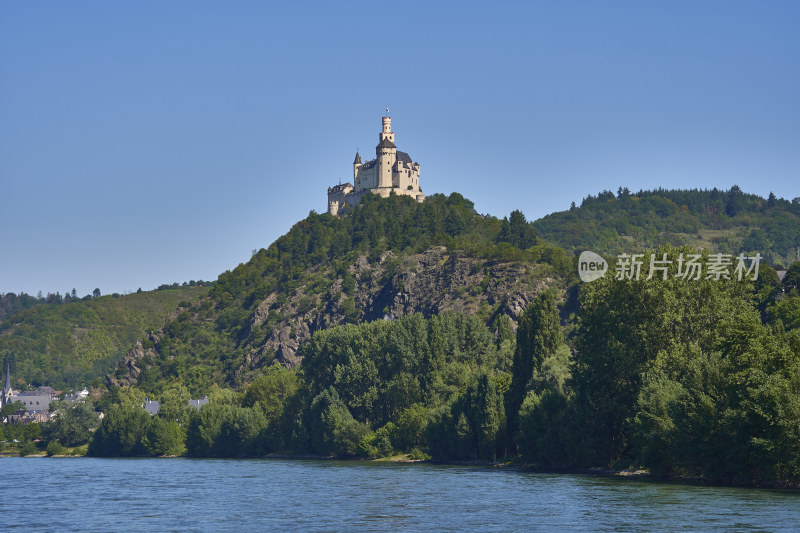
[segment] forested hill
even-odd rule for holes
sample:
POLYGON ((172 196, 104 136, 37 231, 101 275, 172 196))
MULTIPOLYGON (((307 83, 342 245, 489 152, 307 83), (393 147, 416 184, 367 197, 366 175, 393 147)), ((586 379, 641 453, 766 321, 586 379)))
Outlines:
POLYGON ((573 250, 591 249, 606 254, 627 250, 640 252, 664 242, 735 253, 743 247, 763 253, 770 261, 785 261, 800 236, 799 205, 772 197, 767 200, 743 193, 736 186, 729 191, 669 191, 604 193, 584 200, 583 205, 565 213, 556 213, 531 224, 518 210, 503 219, 476 213, 472 202, 458 194, 430 196, 422 205, 404 197, 381 198, 369 195, 349 215, 338 217, 313 212, 270 246, 255 253, 248 262, 220 275, 208 298, 151 334, 127 354, 108 381, 113 386, 135 385, 155 393, 168 383, 180 383, 200 394, 216 383, 238 386, 249 382, 274 360, 292 367, 301 363, 298 348, 316 332, 341 324, 369 322, 382 317, 398 317, 420 312, 428 318, 447 310, 476 315, 490 327, 503 315, 515 321, 532 298, 545 287, 565 288, 575 282, 573 250))
POLYGON ((640 252, 663 244, 684 245, 726 253, 760 252, 770 264, 780 263, 788 266, 796 257, 800 241, 800 197, 790 201, 770 195, 767 199, 742 192, 737 185, 728 190, 671 190, 661 189, 632 193, 626 188, 620 188, 616 194, 606 191, 585 197, 579 206, 574 205, 567 211, 553 213, 538 220, 534 223, 539 236, 570 251, 592 250, 599 253, 614 254, 625 252, 640 252))
POLYGON ((112 295, 82 299, 78 298, 65 300, 61 297, 42 300, 21 295, 7 300, 24 301, 34 306, 9 315, 0 324, 0 361, 4 373, 6 362, 10 365, 14 388, 19 389, 29 386, 47 385, 59 389, 88 386, 94 378, 96 385, 103 385, 102 377, 111 370, 135 341, 142 338, 148 330, 158 329, 177 308, 190 306, 192 301, 203 296, 209 289, 204 286, 189 286, 181 287, 176 285, 159 290, 145 291, 127 295, 112 295))
POLYGON ((205 393, 214 383, 238 386, 249 382, 274 360, 292 366, 299 364, 298 348, 315 332, 345 323, 360 323, 421 312, 427 318, 449 310, 476 316, 491 328, 503 315, 515 322, 530 300, 545 287, 565 288, 574 283, 573 252, 588 249, 605 254, 642 251, 666 243, 727 252, 760 251, 770 263, 790 264, 800 240, 800 200, 764 199, 733 188, 728 191, 673 190, 604 192, 584 199, 580 206, 529 223, 519 210, 502 219, 476 213, 473 203, 459 195, 433 195, 420 205, 407 198, 369 196, 347 216, 337 217, 313 212, 267 248, 257 251, 248 262, 222 274, 206 298, 167 291, 60 304, 35 305, 34 299, 5 301, 10 314, 0 328, 0 360, 10 361, 15 379, 61 387, 83 384, 114 369, 107 382, 112 385, 136 384, 155 393, 168 383, 183 383, 194 393, 205 393), (167 321, 182 300, 197 300, 167 321))
POLYGON ((257 251, 248 262, 220 275, 208 298, 187 310, 132 349, 109 378, 110 386, 134 385, 155 393, 171 382, 185 385, 193 393, 206 393, 214 383, 240 386, 249 382, 274 360, 293 367, 299 363, 298 347, 315 332, 341 324, 369 322, 379 318, 404 316, 419 312, 428 318, 445 311, 457 311, 476 316, 489 326, 505 315, 514 321, 543 286, 565 287, 573 274, 572 257, 561 248, 538 242, 533 227, 518 210, 505 219, 476 214, 472 203, 455 192, 448 197, 432 194, 422 205, 407 197, 382 198, 368 194, 346 217, 312 213, 267 248, 257 251))

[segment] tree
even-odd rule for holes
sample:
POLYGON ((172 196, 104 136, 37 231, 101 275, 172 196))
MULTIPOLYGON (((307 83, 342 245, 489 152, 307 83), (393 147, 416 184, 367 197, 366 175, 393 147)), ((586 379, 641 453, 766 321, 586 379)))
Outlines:
MULTIPOLYGON (((175 384, 165 389, 162 394, 158 415, 160 419, 176 422, 180 424, 187 424, 191 414, 189 410, 194 408, 189 406, 188 403, 191 397, 188 390, 181 384, 175 384)), ((178 454, 169 454, 173 456, 178 454)))
POLYGON ((221 429, 223 421, 234 406, 222 403, 212 401, 201 407, 198 414, 191 419, 187 431, 186 445, 188 455, 198 457, 213 457, 215 454, 216 445, 221 429))
POLYGON ((49 441, 59 441, 62 445, 70 447, 83 445, 89 441, 93 432, 100 422, 90 402, 80 401, 66 403, 54 402, 59 404, 55 410, 55 420, 42 424, 42 436, 49 441))
POLYGON ((144 440, 152 422, 151 416, 141 407, 121 405, 113 405, 105 414, 104 418, 97 430, 95 431, 89 444, 88 452, 89 456, 105 457, 128 456, 142 456, 148 453, 144 444, 144 440))
POLYGON ((505 424, 505 411, 503 405, 503 396, 499 393, 492 377, 487 372, 482 372, 470 378, 464 390, 450 404, 445 406, 432 418, 427 427, 427 437, 431 454, 436 460, 449 460, 494 461, 500 435, 505 424))
POLYGON ((791 330, 800 328, 800 297, 795 296, 784 298, 769 308, 767 314, 771 322, 780 320, 786 330, 791 330))
POLYGON ((2 410, 0 410, 0 415, 5 416, 14 414, 16 411, 25 409, 25 404, 19 401, 17 401, 10 404, 7 404, 3 406, 2 410))
POLYGON ((257 406, 262 409, 267 419, 271 420, 279 417, 283 412, 284 406, 290 397, 297 393, 299 386, 295 372, 277 363, 267 369, 267 374, 256 379, 246 390, 242 403, 243 407, 252 407, 257 406))
POLYGON ((93 299, 94 298, 98 298, 101 296, 101 292, 99 288, 95 288, 92 294, 93 299))
POLYGON ((530 381, 545 359, 554 355, 562 341, 560 320, 555 302, 555 295, 550 291, 542 291, 528 306, 520 317, 517 329, 517 338, 512 367, 511 385, 506 397, 506 412, 508 419, 508 430, 507 435, 513 439, 517 429, 517 419, 519 410, 527 393, 530 381))
POLYGON ((161 456, 179 456, 184 454, 186 450, 185 443, 185 432, 179 423, 173 420, 168 420, 157 417, 153 417, 148 429, 143 438, 143 446, 150 455, 161 456))
POLYGON ((425 447, 425 434, 430 414, 430 410, 421 404, 416 403, 399 413, 396 423, 395 443, 398 449, 405 451, 409 451, 415 448, 420 449, 425 447))
POLYGON ((775 270, 767 265, 761 265, 758 277, 753 283, 755 296, 758 308, 762 313, 766 310, 768 305, 772 304, 780 293, 781 289, 781 282, 775 270))
POLYGON ((794 262, 788 269, 783 279, 782 284, 786 292, 790 292, 794 289, 795 291, 800 290, 800 262, 794 262))
POLYGON ((725 208, 725 212, 728 216, 732 217, 740 213, 744 205, 744 195, 740 188, 735 184, 728 192, 725 208))
POLYGON ((309 410, 308 428, 310 432, 312 449, 317 453, 328 455, 346 456, 353 456, 359 454, 359 446, 362 440, 369 432, 368 428, 354 419, 334 388, 329 388, 314 398, 309 410))
POLYGON ((511 211, 510 218, 504 218, 498 238, 498 242, 506 242, 520 249, 526 249, 535 245, 537 241, 537 236, 535 228, 532 223, 528 223, 523 213, 518 210, 511 211))
POLYGON ((514 437, 519 455, 527 463, 545 466, 565 467, 575 462, 574 443, 579 440, 575 433, 577 425, 574 423, 571 398, 556 390, 548 389, 537 395, 533 390, 529 391, 520 409, 517 433, 514 437))
POLYGON ((767 202, 767 207, 771 209, 775 207, 777 203, 777 199, 772 190, 769 194, 767 202))
POLYGON ((497 439, 505 421, 505 415, 502 395, 498 393, 494 381, 487 373, 481 373, 468 387, 462 398, 463 411, 472 431, 476 459, 495 461, 496 457, 497 439))

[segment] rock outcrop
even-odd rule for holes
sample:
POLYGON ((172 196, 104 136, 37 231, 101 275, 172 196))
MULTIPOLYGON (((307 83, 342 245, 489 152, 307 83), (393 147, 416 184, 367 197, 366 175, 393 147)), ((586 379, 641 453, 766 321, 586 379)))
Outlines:
POLYGON ((300 362, 297 352, 299 345, 316 331, 349 322, 370 321, 383 318, 391 319, 418 312, 428 317, 447 310, 481 315, 490 323, 500 314, 508 315, 514 324, 521 313, 536 293, 554 282, 551 277, 536 278, 535 266, 518 263, 494 263, 449 252, 443 247, 437 247, 420 254, 411 255, 400 261, 396 260, 391 252, 385 253, 378 262, 370 264, 365 257, 359 257, 347 272, 356 279, 355 287, 349 292, 343 289, 343 283, 340 278, 323 294, 317 296, 313 310, 298 314, 299 302, 306 296, 301 288, 281 306, 277 305, 277 294, 271 294, 258 306, 251 322, 251 327, 261 326, 271 310, 278 316, 288 317, 269 332, 263 344, 254 348, 250 358, 253 364, 274 358, 286 365, 293 366, 300 362), (351 299, 359 317, 354 319, 348 308, 347 299, 351 299))
MULTIPOLYGON (((343 275, 322 289, 310 283, 299 286, 288 296, 273 292, 256 305, 250 317, 248 326, 240 335, 242 339, 263 339, 251 345, 243 365, 234 372, 241 376, 276 361, 287 366, 296 366, 303 360, 298 354, 299 346, 317 331, 337 325, 384 319, 392 319, 419 312, 428 317, 444 311, 456 311, 478 315, 491 324, 498 315, 507 315, 515 326, 519 315, 538 292, 555 283, 555 279, 539 274, 542 265, 513 262, 496 262, 461 255, 436 246, 422 253, 399 257, 388 251, 371 263, 366 256, 359 256, 343 275)), ((157 345, 164 331, 159 330, 134 346, 121 361, 114 375, 108 376, 109 384, 119 386, 135 384, 143 370, 158 356, 152 346, 157 345)), ((330 265, 322 265, 308 274, 319 279, 331 279, 330 265)), ((180 309, 173 313, 173 318, 186 310, 180 309)))

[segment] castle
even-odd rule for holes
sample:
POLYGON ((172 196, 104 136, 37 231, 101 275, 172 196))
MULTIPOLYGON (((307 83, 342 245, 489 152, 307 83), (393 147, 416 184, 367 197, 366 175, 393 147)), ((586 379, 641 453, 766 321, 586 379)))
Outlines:
POLYGON ((386 197, 391 194, 411 196, 420 203, 426 198, 419 186, 420 165, 412 160, 408 154, 397 150, 394 140, 394 134, 391 130, 391 117, 385 116, 382 120, 382 130, 379 134, 379 142, 376 148, 376 158, 362 164, 361 155, 357 151, 353 166, 354 184, 346 183, 328 188, 328 214, 337 215, 357 204, 366 192, 386 197))

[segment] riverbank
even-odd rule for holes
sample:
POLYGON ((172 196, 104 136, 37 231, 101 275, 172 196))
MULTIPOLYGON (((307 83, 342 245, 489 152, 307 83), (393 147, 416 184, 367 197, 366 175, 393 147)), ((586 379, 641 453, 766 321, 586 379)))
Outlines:
MULTIPOLYGON (((527 472, 541 474, 559 474, 588 476, 636 481, 648 481, 660 483, 713 487, 731 487, 795 491, 800 490, 800 484, 786 482, 764 483, 737 483, 721 482, 701 477, 677 477, 657 476, 645 469, 582 468, 560 468, 552 467, 546 468, 513 462, 499 463, 476 461, 453 461, 445 462, 414 458, 409 454, 398 454, 393 456, 377 458, 343 458, 310 454, 269 454, 264 456, 233 458, 232 459, 261 459, 299 461, 331 461, 408 464, 425 464, 445 466, 459 466, 483 469, 503 470, 511 472, 527 472)), ((69 449, 62 453, 49 456, 44 451, 28 454, 21 457, 50 457, 58 458, 73 457, 86 457, 86 445, 69 449)), ((9 457, 20 457, 19 450, 6 449, 0 450, 0 458, 9 457)), ((154 459, 171 459, 177 456, 163 456, 161 457, 140 457, 154 459)), ((229 459, 231 458, 207 458, 211 459, 229 459)))

